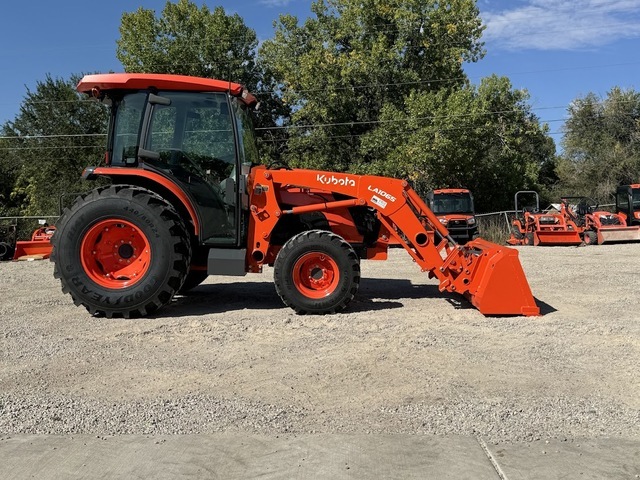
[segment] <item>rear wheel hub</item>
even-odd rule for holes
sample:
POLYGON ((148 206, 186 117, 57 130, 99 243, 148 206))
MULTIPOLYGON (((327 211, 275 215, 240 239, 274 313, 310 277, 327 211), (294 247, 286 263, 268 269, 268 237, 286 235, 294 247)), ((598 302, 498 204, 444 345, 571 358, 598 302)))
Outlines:
POLYGON ((112 289, 121 289, 134 285, 144 277, 149 267, 151 260, 151 249, 147 237, 133 223, 119 219, 107 219, 92 225, 85 234, 81 246, 81 260, 84 271, 94 282, 104 287, 112 289))

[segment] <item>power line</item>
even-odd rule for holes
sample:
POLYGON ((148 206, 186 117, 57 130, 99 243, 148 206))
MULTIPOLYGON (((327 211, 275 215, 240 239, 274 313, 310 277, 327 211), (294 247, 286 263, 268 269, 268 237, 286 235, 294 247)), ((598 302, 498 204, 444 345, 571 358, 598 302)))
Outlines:
POLYGON ((107 135, 106 133, 95 133, 91 134, 63 134, 41 135, 33 135, 11 136, 0 136, 1 140, 13 139, 20 140, 43 139, 54 138, 65 138, 84 137, 88 137, 101 136, 103 137, 107 135))
MULTIPOLYGON (((480 115, 500 115, 514 113, 521 113, 521 110, 505 110, 503 111, 495 111, 453 115, 437 116, 415 117, 405 117, 398 119, 381 120, 336 122, 315 124, 293 125, 288 125, 268 127, 260 127, 254 129, 257 131, 289 130, 298 129, 303 129, 322 128, 344 126, 367 125, 372 125, 432 120, 443 120, 474 117, 480 115)), ((6 136, 0 137, 0 140, 37 140, 55 138, 78 138, 98 136, 103 137, 107 135, 106 133, 94 134, 79 134, 57 135, 37 135, 15 136, 6 136)), ((562 119, 545 120, 544 123, 561 121, 565 121, 566 117, 562 119)))
MULTIPOLYGON (((445 78, 435 78, 419 79, 414 81, 378 83, 378 82, 349 85, 338 87, 333 87, 332 91, 339 91, 370 88, 399 87, 414 85, 427 85, 433 83, 457 82, 467 80, 469 76, 456 76, 445 78)), ((515 72, 509 72, 501 76, 508 77, 518 75, 528 75, 540 73, 551 73, 565 71, 595 69, 636 65, 640 64, 640 61, 636 62, 628 62, 611 64, 587 65, 549 69, 545 69, 515 72)), ((279 88, 260 90, 261 93, 277 93, 284 94, 291 92, 297 94, 319 92, 327 91, 327 87, 315 89, 300 89, 277 87, 279 88)), ((77 100, 31 100, 26 103, 41 104, 87 103, 94 103, 96 100, 88 99, 81 99, 77 100)), ((202 65, 202 63, 193 64, 165 65, 166 66, 181 66, 202 65)), ((8 105, 11 103, 5 102, 0 102, 0 104, 8 105)), ((551 108, 562 108, 560 107, 548 107, 551 108)))
MULTIPOLYGON (((96 145, 89 145, 87 146, 54 146, 48 147, 44 146, 38 147, 1 147, 0 150, 44 150, 87 149, 91 148, 104 150, 107 147, 96 145)), ((370 134, 372 132, 366 132, 359 134, 331 135, 319 137, 308 137, 315 142, 321 142, 329 139, 352 138, 359 138, 370 134)), ((435 128, 435 132, 445 132, 477 130, 485 128, 489 128, 482 125, 477 126, 473 125, 463 125, 463 126, 443 128, 435 128)), ((387 135, 403 135, 409 133, 413 133, 419 130, 419 127, 407 128, 398 131, 384 133, 387 135)), ((272 139, 267 139, 261 138, 260 141, 264 143, 285 143, 290 141, 290 138, 272 139)), ((548 135, 556 135, 564 132, 549 132, 548 135)), ((556 119, 548 122, 557 122, 564 121, 564 119, 556 119)))
MULTIPOLYGON (((432 120, 445 121, 452 119, 472 118, 477 116, 504 115, 515 113, 525 113, 521 110, 514 109, 512 110, 501 110, 463 114, 447 115, 438 115, 419 117, 406 117, 395 119, 384 120, 350 121, 295 125, 287 125, 255 128, 256 131, 266 131, 308 129, 346 126, 367 125, 375 125, 432 120)), ((105 137, 107 133, 97 133, 93 134, 78 134, 44 135, 6 136, 0 137, 0 140, 37 140, 55 138, 75 138, 98 137, 105 137)), ((560 122, 564 122, 571 119, 571 117, 562 117, 564 118, 546 119, 539 122, 543 124, 560 122)), ((566 107, 560 106, 558 107, 541 107, 531 110, 552 110, 566 107)), ((25 149, 34 148, 54 148, 44 146, 42 147, 24 147, 25 149)), ((79 146, 75 148, 95 147, 90 145, 88 146, 79 146)), ((4 149, 18 149, 21 147, 8 147, 4 149)), ((624 114, 632 118, 636 117, 631 114, 624 114)))
MULTIPOLYGON (((459 114, 461 115, 439 116, 417 117, 407 117, 399 119, 362 121, 350 121, 319 124, 296 125, 292 125, 269 127, 264 127, 256 128, 255 131, 272 130, 307 129, 316 128, 321 128, 341 126, 370 125, 396 123, 429 120, 445 120, 457 118, 466 118, 475 116, 475 114, 459 114)), ((516 113, 521 112, 517 110, 508 110, 510 111, 496 112, 492 112, 482 113, 481 115, 497 114, 516 113)), ((563 121, 566 119, 560 119, 558 120, 551 120, 545 121, 545 123, 559 121, 563 121)))
POLYGON ((14 150, 56 150, 79 149, 95 149, 99 148, 103 151, 106 147, 105 146, 91 145, 85 146, 50 146, 28 147, 0 147, 0 150, 6 151, 9 150, 13 151, 14 150))
MULTIPOLYGON (((333 122, 318 124, 290 125, 267 127, 257 127, 255 131, 272 130, 302 129, 307 128, 323 128, 337 126, 345 126, 374 124, 393 123, 409 121, 436 120, 445 120, 453 118, 467 118, 482 115, 501 115, 513 113, 522 113, 524 110, 514 109, 507 110, 497 110, 464 114, 448 115, 437 115, 422 117, 405 117, 398 119, 382 120, 333 122)), ((92 137, 106 136, 106 133, 93 133, 91 134, 70 134, 48 135, 30 135, 0 136, 0 140, 27 140, 57 138, 92 137)), ((571 105, 562 105, 558 106, 533 107, 528 110, 532 112, 536 111, 551 110, 568 109, 571 105)), ((541 120, 542 123, 548 123, 569 120, 569 116, 561 119, 541 120)), ((631 99, 629 100, 622 100, 618 103, 637 103, 638 101, 631 99)), ((590 103, 593 105, 603 105, 607 100, 590 103)))

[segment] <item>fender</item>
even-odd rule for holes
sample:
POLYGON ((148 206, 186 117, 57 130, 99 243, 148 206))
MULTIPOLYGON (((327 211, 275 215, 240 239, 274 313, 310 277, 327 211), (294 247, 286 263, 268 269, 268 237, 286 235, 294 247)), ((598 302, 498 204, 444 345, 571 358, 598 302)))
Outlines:
POLYGON ((200 232, 200 222, 195 208, 192 201, 186 193, 173 182, 159 174, 147 170, 112 167, 86 167, 82 174, 82 178, 89 180, 95 179, 99 176, 114 177, 140 177, 159 185, 171 192, 181 203, 187 212, 194 227, 197 236, 200 232))

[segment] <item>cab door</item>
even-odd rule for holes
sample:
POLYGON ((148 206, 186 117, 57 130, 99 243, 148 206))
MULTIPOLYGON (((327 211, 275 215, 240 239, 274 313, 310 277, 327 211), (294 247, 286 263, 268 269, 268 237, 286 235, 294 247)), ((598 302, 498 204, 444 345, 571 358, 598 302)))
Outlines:
POLYGON ((228 95, 224 93, 178 92, 160 92, 156 95, 150 95, 143 131, 140 142, 144 151, 151 154, 144 162, 174 178, 177 184, 191 196, 197 208, 201 222, 200 243, 224 246, 239 246, 239 213, 238 209, 239 197, 235 175, 238 159, 233 122, 228 95))

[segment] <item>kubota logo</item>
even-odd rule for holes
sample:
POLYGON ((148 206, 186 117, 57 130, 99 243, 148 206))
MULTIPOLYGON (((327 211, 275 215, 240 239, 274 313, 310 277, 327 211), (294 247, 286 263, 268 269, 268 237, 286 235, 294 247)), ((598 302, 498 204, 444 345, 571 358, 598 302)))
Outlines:
POLYGON ((329 176, 322 174, 317 174, 317 181, 321 183, 326 185, 349 186, 355 186, 356 184, 355 180, 347 177, 337 177, 333 175, 329 176))

